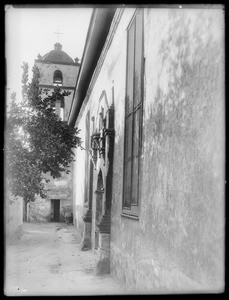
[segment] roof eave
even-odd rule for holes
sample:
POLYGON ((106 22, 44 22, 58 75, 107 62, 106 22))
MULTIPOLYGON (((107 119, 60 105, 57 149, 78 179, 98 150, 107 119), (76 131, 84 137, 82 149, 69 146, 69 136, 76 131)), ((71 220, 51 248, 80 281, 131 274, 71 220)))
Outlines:
POLYGON ((68 120, 68 125, 74 125, 78 116, 81 107, 87 92, 88 87, 90 83, 92 77, 102 50, 108 34, 113 17, 115 12, 115 8, 97 8, 93 10, 89 26, 85 45, 81 64, 78 77, 71 107, 68 120))

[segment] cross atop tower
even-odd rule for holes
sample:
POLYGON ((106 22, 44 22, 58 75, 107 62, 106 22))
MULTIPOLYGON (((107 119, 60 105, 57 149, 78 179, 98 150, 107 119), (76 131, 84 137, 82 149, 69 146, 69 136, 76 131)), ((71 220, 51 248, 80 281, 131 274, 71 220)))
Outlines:
POLYGON ((59 27, 57 32, 53 32, 58 35, 58 44, 59 42, 59 35, 64 33, 59 32, 59 27))

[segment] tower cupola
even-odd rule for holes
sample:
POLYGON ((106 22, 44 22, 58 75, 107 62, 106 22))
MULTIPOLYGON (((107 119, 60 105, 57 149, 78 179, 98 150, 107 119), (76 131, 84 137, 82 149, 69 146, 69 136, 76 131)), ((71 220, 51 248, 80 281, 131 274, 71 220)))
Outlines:
POLYGON ((62 49, 62 45, 59 43, 55 43, 54 46, 54 50, 59 51, 63 50, 62 49))
POLYGON ((73 59, 65 52, 62 49, 62 45, 58 42, 54 44, 54 50, 52 50, 46 54, 40 59, 47 62, 58 63, 64 63, 73 64, 75 63, 73 59))

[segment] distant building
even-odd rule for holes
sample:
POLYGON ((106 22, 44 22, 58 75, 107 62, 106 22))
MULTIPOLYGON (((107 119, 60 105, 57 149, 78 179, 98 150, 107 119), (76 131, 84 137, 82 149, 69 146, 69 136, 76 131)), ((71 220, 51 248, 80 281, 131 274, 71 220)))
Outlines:
POLYGON ((73 205, 74 223, 78 230, 82 230, 82 250, 92 249, 97 254, 98 260, 95 266, 96 273, 110 273, 132 291, 151 292, 214 290, 221 291, 224 287, 224 181, 225 144, 224 129, 225 124, 224 99, 225 94, 224 51, 224 17, 222 8, 205 9, 153 8, 127 8, 115 9, 94 9, 88 31, 85 48, 68 121, 80 129, 84 144, 85 151, 75 149, 76 159, 73 172, 73 205))
MULTIPOLYGON (((43 56, 39 55, 39 58, 35 60, 35 65, 39 68, 40 76, 39 86, 45 89, 49 89, 50 93, 52 92, 55 86, 59 86, 64 90, 70 92, 70 95, 65 97, 66 98, 62 106, 60 102, 55 103, 56 113, 65 121, 67 120, 74 91, 80 64, 78 62, 76 58, 75 62, 66 52, 62 51, 62 46, 60 43, 56 43, 53 50, 43 56)), ((28 204, 29 215, 26 219, 32 222, 47 222, 52 221, 56 222, 65 221, 65 212, 72 212, 72 174, 66 175, 68 174, 63 173, 61 179, 54 179, 48 174, 46 174, 47 179, 50 179, 50 183, 47 184, 47 199, 41 199, 40 197, 36 197, 36 201, 28 204)))

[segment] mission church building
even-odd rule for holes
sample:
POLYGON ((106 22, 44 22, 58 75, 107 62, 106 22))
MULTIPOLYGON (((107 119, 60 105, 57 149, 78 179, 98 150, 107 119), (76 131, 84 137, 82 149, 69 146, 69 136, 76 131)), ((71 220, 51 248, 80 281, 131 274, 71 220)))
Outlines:
MULTIPOLYGON (((82 250, 92 250, 96 255, 95 272, 100 274, 109 272, 132 292, 171 292, 222 291, 224 287, 224 169, 225 149, 224 130, 225 118, 224 109, 225 73, 223 8, 197 9, 148 7, 126 8, 95 8, 92 14, 72 105, 67 122, 79 128, 84 142, 84 151, 78 148, 74 150, 76 154, 73 171, 73 211, 75 228, 82 233, 82 250)), ((58 66, 52 68, 49 74, 53 75, 58 66)), ((49 64, 44 63, 45 68, 49 68, 49 64)))
MULTIPOLYGON (((40 74, 39 83, 39 87, 45 89, 49 89, 49 94, 53 91, 55 86, 59 86, 64 90, 70 92, 70 95, 65 97, 63 104, 58 100, 55 104, 55 111, 63 121, 67 121, 74 91, 80 64, 78 62, 78 57, 74 61, 67 53, 62 50, 62 46, 58 41, 54 46, 54 50, 52 50, 43 56, 39 55, 38 59, 35 60, 35 64, 39 69, 40 74)), ((65 220, 65 213, 68 212, 72 213, 72 173, 68 174, 63 173, 61 178, 57 179, 53 179, 48 173, 46 176, 50 181, 47 185, 47 199, 42 199, 36 196, 36 201, 28 204, 27 210, 24 210, 24 214, 27 211, 28 217, 24 216, 24 220, 39 222, 50 222, 48 221, 60 222, 65 220)))

